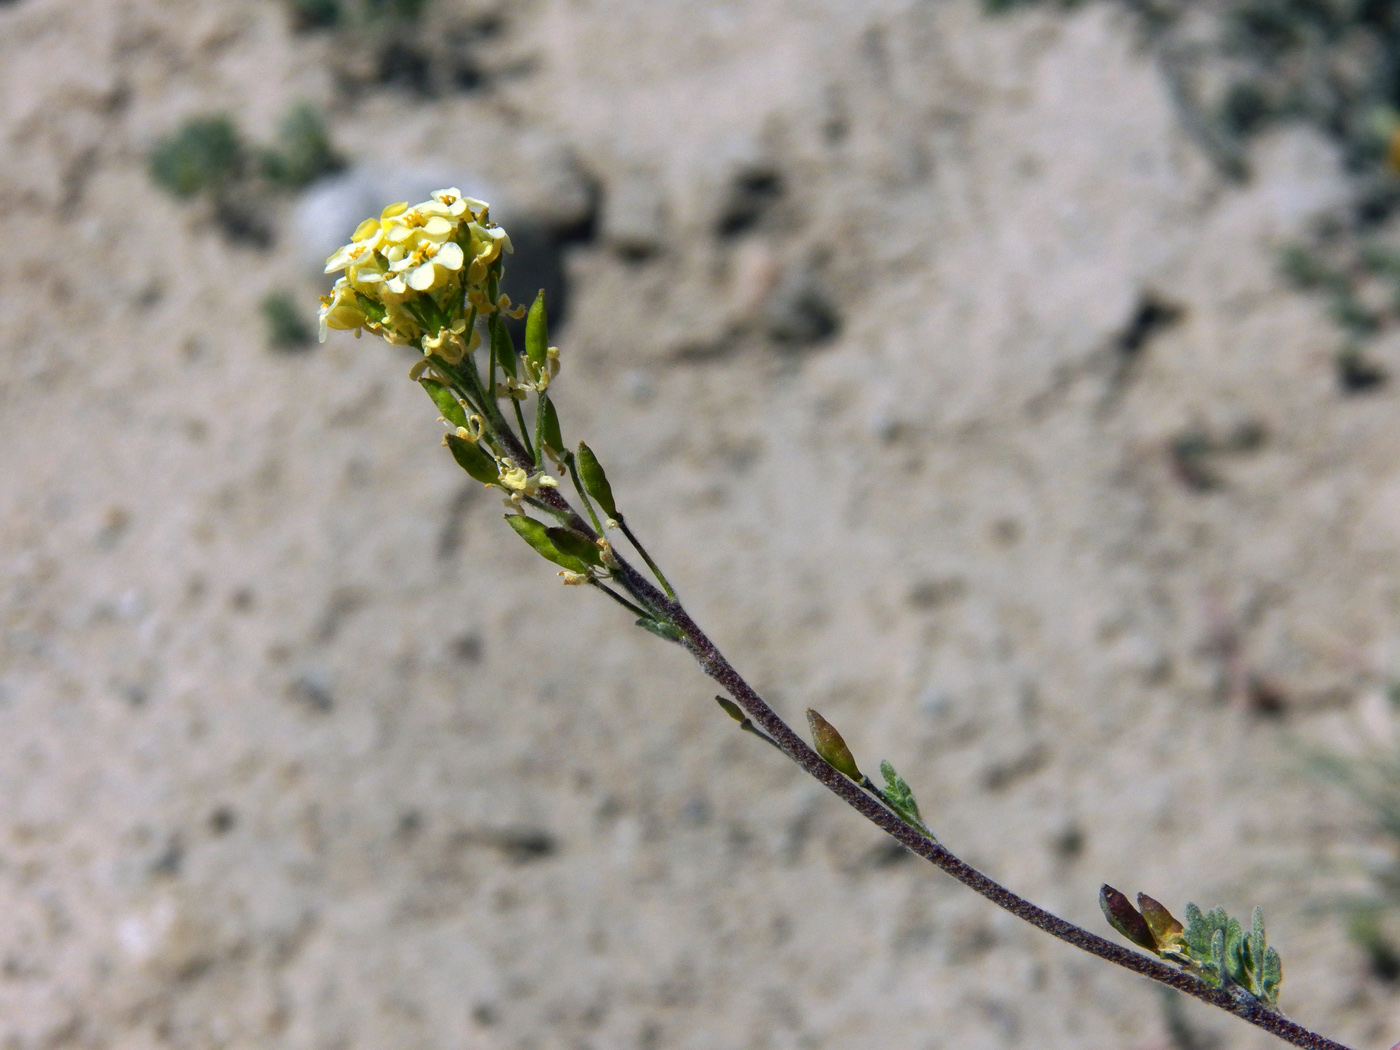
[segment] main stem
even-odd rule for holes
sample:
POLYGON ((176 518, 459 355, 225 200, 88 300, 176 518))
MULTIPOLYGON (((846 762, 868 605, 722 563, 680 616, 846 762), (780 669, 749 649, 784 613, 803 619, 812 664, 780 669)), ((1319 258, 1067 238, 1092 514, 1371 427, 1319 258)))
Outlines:
POLYGON ((641 590, 647 604, 662 608, 685 637, 684 643, 705 672, 726 690, 759 728, 765 731, 794 762, 866 818, 906 847, 1003 909, 1079 949, 1227 1011, 1305 1050, 1350 1050, 1346 1046, 1314 1032, 1269 1009, 1249 994, 1212 987, 1181 969, 1126 948, 1059 917, 1026 900, 968 864, 939 843, 909 825, 823 760, 747 683, 677 601, 665 597, 635 570, 622 561, 618 573, 628 590, 641 590))
MULTIPOLYGON (((1072 946, 1230 1013, 1304 1050, 1351 1050, 1266 1008, 1258 999, 1238 989, 1215 988, 1179 968, 1113 943, 1028 901, 966 863, 940 843, 912 827, 823 760, 738 673, 677 600, 664 594, 615 551, 617 566, 613 571, 617 581, 643 605, 662 613, 683 636, 683 643, 707 674, 719 683, 755 723, 803 770, 904 846, 1005 910, 1072 946)), ((570 515, 569 526, 587 536, 596 535, 558 491, 544 488, 537 498, 554 509, 570 515)), ((513 454, 524 455, 525 449, 506 426, 500 436, 513 454)))

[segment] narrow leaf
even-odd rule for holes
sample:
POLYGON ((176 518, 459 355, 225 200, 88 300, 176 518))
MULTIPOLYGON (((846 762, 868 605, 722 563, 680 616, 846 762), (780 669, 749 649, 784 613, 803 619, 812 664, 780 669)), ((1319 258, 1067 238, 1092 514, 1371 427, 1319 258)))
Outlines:
POLYGON ((461 405, 451 391, 445 385, 430 379, 420 379, 420 384, 429 395, 444 418, 454 427, 465 427, 467 423, 467 417, 461 405))
POLYGON ((522 539, 543 557, 564 569, 581 575, 587 572, 589 566, 581 560, 558 550, 549 537, 547 528, 541 523, 524 515, 507 515, 506 520, 522 539))
POLYGON ((635 621, 636 625, 658 636, 669 641, 680 643, 683 637, 679 631, 671 625, 658 620, 644 618, 640 618, 635 621))
POLYGON ((546 533, 556 549, 565 554, 597 567, 602 567, 602 553, 597 544, 568 529, 557 527, 548 527, 546 533))
POLYGON ((1261 997, 1271 1006, 1277 1006, 1279 987, 1283 978, 1280 957, 1277 951, 1270 947, 1265 950, 1262 976, 1260 981, 1261 997))
POLYGON ((497 482, 499 475, 499 468, 494 458, 480 448, 478 444, 462 438, 455 434, 447 434, 446 438, 447 444, 455 460, 472 478, 488 485, 497 482))

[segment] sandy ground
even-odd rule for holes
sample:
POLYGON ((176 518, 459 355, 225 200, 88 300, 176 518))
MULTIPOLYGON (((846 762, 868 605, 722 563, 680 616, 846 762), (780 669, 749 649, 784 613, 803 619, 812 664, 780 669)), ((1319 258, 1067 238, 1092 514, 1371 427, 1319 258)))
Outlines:
MULTIPOLYGON (((1343 860, 1374 848, 1357 811, 1303 770, 1303 750, 1391 734, 1385 688, 1400 669, 1400 429, 1395 388, 1344 398, 1332 373, 1338 330, 1276 275, 1277 248, 1348 192, 1331 147, 1311 131, 1286 128, 1254 143, 1249 183, 1225 181, 1183 132, 1158 68, 1111 6, 987 19, 971 1, 512 2, 473 45, 486 76, 471 91, 342 90, 356 56, 335 33, 293 33, 282 6, 252 1, 21 0, 0 6, 0 194, 9 233, 0 275, 0 1047, 422 1048, 1265 1047, 1269 1038, 1191 1004, 1175 1044, 1157 991, 1018 924, 908 857, 722 717, 696 667, 591 595, 566 590, 499 522, 499 504, 453 468, 401 352, 340 336, 301 355, 268 352, 257 304, 275 286, 313 302, 321 283, 297 241, 293 201, 270 206, 271 250, 229 240, 200 205, 174 203, 146 177, 148 146, 190 115, 223 109, 262 139, 296 99, 322 105, 346 157, 387 184, 431 169, 495 187, 525 219, 594 228, 563 251, 570 292, 559 393, 568 438, 586 437, 607 464, 625 510, 731 659, 793 720, 811 703, 838 724, 866 765, 893 758, 946 843, 1034 899, 1100 931, 1098 883, 1247 912, 1263 903, 1285 964, 1284 1009, 1337 1037, 1379 1047, 1400 1038, 1400 1003, 1325 909, 1343 860), (1229 437, 1243 427, 1261 440, 1208 457, 1215 487, 1193 490, 1170 451, 1183 434, 1229 437), (1130 355, 1121 346, 1146 303, 1171 316, 1130 355)), ((435 18, 480 19, 491 10, 442 0, 435 18)))

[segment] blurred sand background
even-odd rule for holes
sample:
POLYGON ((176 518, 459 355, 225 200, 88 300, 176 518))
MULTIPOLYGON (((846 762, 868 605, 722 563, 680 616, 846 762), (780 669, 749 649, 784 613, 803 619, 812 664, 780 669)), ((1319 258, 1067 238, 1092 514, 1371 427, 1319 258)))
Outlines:
MULTIPOLYGON (((1351 192, 1334 144, 1313 129, 1283 125, 1249 141, 1249 179, 1227 178, 1192 135, 1134 21, 1110 3, 989 17, 972 0, 437 1, 425 16, 448 58, 384 71, 375 40, 301 27, 271 0, 13 0, 0 6, 0 200, 6 220, 0 332, 0 1048, 413 1048, 1256 1048, 1271 1039, 1190 1003, 1177 1018, 1153 988, 1019 925, 881 837, 722 716, 686 654, 634 628, 598 596, 566 590, 499 522, 500 505, 453 467, 404 353, 341 333, 302 353, 269 351, 259 302, 285 286, 312 311, 323 282, 300 240, 296 197, 268 199, 262 246, 151 184, 147 151, 188 116, 223 111, 262 141, 294 102, 319 106, 362 196, 445 177, 500 200, 504 219, 544 231, 568 281, 558 396, 567 436, 600 452, 628 515, 727 654, 792 721, 812 704, 839 725, 865 765, 894 759, 944 842, 1036 901, 1101 931, 1099 882, 1242 913, 1262 903, 1285 964, 1284 1009, 1330 1035, 1378 1047, 1400 1038, 1400 999, 1326 909, 1346 860, 1378 850, 1359 810, 1303 770, 1303 749, 1388 739, 1400 636, 1400 423, 1393 385, 1348 397, 1335 378, 1336 325, 1278 275, 1277 250, 1351 192), (1200 434, 1218 438, 1203 485, 1172 450, 1200 434)), ((1400 365, 1400 341, 1380 341, 1375 360, 1400 365)))

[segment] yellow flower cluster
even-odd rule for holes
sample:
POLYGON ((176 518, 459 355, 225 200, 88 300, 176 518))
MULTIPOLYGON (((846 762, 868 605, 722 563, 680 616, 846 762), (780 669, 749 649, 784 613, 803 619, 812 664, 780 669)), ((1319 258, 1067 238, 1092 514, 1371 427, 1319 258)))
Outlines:
POLYGON ((378 219, 366 219, 355 231, 350 242, 328 258, 325 273, 344 271, 330 294, 321 298, 320 337, 323 342, 329 329, 369 331, 395 344, 413 345, 453 363, 459 362, 478 336, 467 331, 466 310, 471 305, 483 314, 497 307, 488 297, 487 286, 502 254, 512 250, 508 234, 489 220, 489 206, 452 188, 433 192, 430 200, 410 208, 405 202, 388 206, 378 219))

